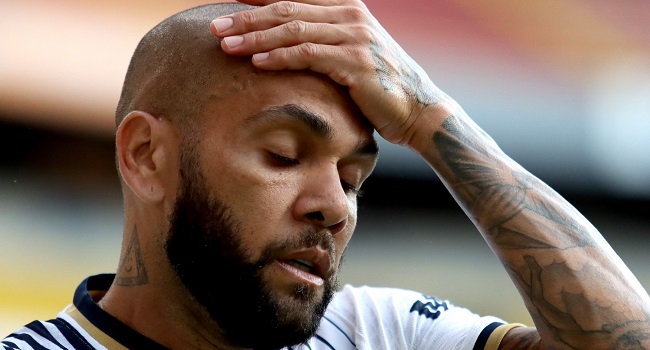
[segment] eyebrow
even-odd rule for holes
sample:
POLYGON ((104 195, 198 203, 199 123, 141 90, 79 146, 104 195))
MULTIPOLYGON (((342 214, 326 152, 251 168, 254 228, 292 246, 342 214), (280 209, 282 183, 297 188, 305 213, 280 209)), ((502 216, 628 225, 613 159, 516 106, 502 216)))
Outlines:
POLYGON ((262 119, 271 120, 291 119, 299 121, 304 125, 309 128, 310 131, 322 138, 331 138, 333 133, 331 125, 320 116, 296 104, 285 104, 287 105, 274 106, 252 115, 246 119, 246 123, 252 123, 262 119))
MULTIPOLYGON (((275 120, 290 119, 298 121, 304 125, 317 136, 327 139, 331 138, 333 134, 332 126, 322 117, 308 110, 301 106, 294 104, 285 104, 287 105, 274 106, 249 116, 246 120, 247 124, 256 122, 262 120, 275 120)), ((376 157, 379 152, 379 148, 377 142, 373 139, 362 141, 359 145, 353 152, 353 154, 364 156, 371 156, 376 157)))
POLYGON ((379 153, 379 148, 377 143, 374 139, 370 139, 361 143, 355 150, 353 153, 356 154, 363 156, 368 156, 377 157, 379 153))

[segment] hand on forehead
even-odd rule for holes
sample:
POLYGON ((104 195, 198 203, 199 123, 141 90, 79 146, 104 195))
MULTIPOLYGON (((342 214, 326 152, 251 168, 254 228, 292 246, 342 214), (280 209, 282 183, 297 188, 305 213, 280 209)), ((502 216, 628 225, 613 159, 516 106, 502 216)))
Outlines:
POLYGON ((216 18, 210 25, 211 32, 217 37, 222 38, 221 47, 227 54, 235 56, 252 56, 252 62, 255 67, 266 70, 298 70, 307 69, 324 74, 337 83, 347 87, 353 100, 382 136, 389 141, 401 144, 412 143, 422 110, 445 99, 446 95, 437 89, 422 69, 406 54, 373 17, 361 1, 351 0, 298 1, 242 0, 243 3, 263 6, 216 18))

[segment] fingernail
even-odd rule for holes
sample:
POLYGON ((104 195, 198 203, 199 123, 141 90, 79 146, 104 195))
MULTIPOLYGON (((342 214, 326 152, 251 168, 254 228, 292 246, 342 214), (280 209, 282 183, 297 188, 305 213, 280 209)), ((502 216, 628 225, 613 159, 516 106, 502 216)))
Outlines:
POLYGON ((252 58, 255 62, 260 62, 265 60, 269 57, 269 53, 267 52, 263 52, 265 53, 258 53, 253 55, 252 58))
POLYGON ((237 47, 238 46, 242 44, 244 40, 243 36, 229 36, 231 37, 226 37, 223 39, 228 47, 231 48, 237 47))
POLYGON ((221 17, 216 19, 212 22, 219 33, 221 33, 232 27, 233 23, 233 19, 229 17, 221 17))

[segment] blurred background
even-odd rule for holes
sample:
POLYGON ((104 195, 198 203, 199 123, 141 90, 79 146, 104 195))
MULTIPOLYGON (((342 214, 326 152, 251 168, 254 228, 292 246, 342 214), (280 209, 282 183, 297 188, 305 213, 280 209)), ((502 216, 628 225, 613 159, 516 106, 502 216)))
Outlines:
MULTIPOLYGON (((598 227, 646 287, 650 288, 650 213, 650 3, 640 0, 614 2, 602 0, 549 2, 400 0, 396 1, 367 0, 368 7, 406 51, 422 65, 439 87, 455 98, 510 156, 563 194, 598 227)), ((121 194, 113 163, 113 114, 131 53, 146 31, 171 14, 205 2, 199 1, 98 1, 62 0, 49 2, 0 0, 0 337, 35 318, 49 319, 70 302, 76 285, 89 274, 115 271, 122 232, 121 194)), ((516 291, 495 257, 428 167, 414 155, 384 143, 378 169, 365 186, 365 195, 361 200, 359 228, 349 247, 343 278, 348 283, 409 288, 445 298, 480 313, 496 315, 511 321, 532 324, 516 291)))

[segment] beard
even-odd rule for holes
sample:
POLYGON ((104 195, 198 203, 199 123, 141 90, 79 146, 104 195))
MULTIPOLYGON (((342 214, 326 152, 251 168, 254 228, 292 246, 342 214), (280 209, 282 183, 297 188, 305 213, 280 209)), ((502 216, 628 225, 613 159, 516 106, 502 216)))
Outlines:
POLYGON ((219 326, 228 341, 237 346, 259 349, 275 349, 306 342, 314 335, 338 285, 336 274, 324 281, 322 296, 309 285, 298 283, 292 286, 292 295, 280 295, 280 291, 273 289, 263 278, 264 269, 284 252, 305 247, 322 246, 334 257, 334 245, 332 236, 327 233, 312 231, 303 232, 285 241, 272 242, 264 248, 260 258, 253 260, 241 241, 242 225, 231 214, 229 209, 208 187, 199 166, 194 149, 187 149, 181 152, 180 172, 181 182, 173 213, 170 217, 170 227, 165 249, 168 259, 179 278, 189 292, 219 326))

